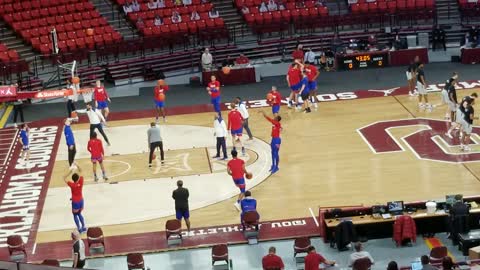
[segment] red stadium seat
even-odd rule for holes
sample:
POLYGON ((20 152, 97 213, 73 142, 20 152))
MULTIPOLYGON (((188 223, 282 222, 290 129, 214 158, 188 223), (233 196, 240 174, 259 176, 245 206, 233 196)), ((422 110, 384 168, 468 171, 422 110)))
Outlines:
POLYGON ((172 219, 167 221, 165 227, 166 233, 166 237, 167 241, 171 236, 177 236, 181 239, 182 238, 181 229, 181 225, 180 221, 176 219, 172 219))
POLYGON ((307 237, 302 237, 300 238, 296 238, 294 242, 294 256, 295 258, 297 254, 302 253, 307 253, 308 251, 308 249, 311 245, 310 239, 307 237))
POLYGON ((60 264, 58 260, 54 259, 46 259, 40 264, 44 265, 56 267, 60 267, 60 264))
POLYGON ((145 269, 144 258, 143 260, 143 255, 139 253, 131 253, 127 255, 127 262, 128 268, 129 270, 138 269, 145 269))
POLYGON ((78 36, 75 40, 76 45, 79 49, 83 49, 86 48, 86 44, 84 38, 80 38, 78 36))
POLYGON ((68 38, 66 32, 61 32, 63 33, 58 33, 57 35, 58 39, 62 41, 63 40, 67 40, 68 38))
POLYGON ((89 249, 96 249, 101 248, 105 249, 104 235, 102 229, 99 227, 89 227, 87 231, 87 241, 89 249))
POLYGON ((229 263, 229 257, 228 248, 226 244, 217 244, 212 247, 212 265, 219 261, 225 261, 228 265, 229 263))
POLYGON ((24 243, 22 238, 18 235, 11 235, 7 237, 7 244, 10 257, 20 254, 23 254, 25 259, 26 259, 27 255, 25 247, 25 243, 24 243))
POLYGON ((447 247, 443 246, 439 246, 431 249, 430 253, 429 260, 431 264, 440 263, 442 262, 444 257, 448 256, 448 252, 447 247))

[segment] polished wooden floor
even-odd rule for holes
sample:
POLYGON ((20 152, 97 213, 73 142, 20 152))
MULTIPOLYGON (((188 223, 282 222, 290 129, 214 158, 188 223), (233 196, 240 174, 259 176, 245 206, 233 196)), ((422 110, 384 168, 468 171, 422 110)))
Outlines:
MULTIPOLYGON (((409 201, 444 198, 446 194, 459 193, 466 195, 480 194, 480 163, 454 164, 420 160, 410 151, 382 154, 374 154, 355 130, 377 121, 425 117, 437 119, 444 119, 445 107, 437 107, 431 112, 418 109, 416 99, 408 96, 396 96, 321 103, 318 110, 309 114, 299 113, 282 106, 283 127, 280 168, 279 172, 251 190, 258 203, 258 209, 263 220, 281 219, 310 216, 310 208, 318 214, 318 207, 384 203, 390 200, 400 200, 409 201)), ((239 215, 233 206, 236 198, 232 198, 191 212, 191 222, 193 227, 239 223, 239 215)), ((119 235, 163 230, 165 221, 173 217, 128 224, 102 227, 106 235, 119 235)), ((270 124, 257 112, 263 110, 270 113, 270 108, 250 109, 250 125, 255 137, 266 141, 270 140, 270 124)), ((168 117, 168 125, 175 124, 211 126, 212 113, 197 114, 168 117)), ((37 242, 45 242, 68 239, 69 235, 67 231, 38 232, 37 242)), ((61 176, 67 166, 64 162, 59 162, 56 166, 51 186, 61 185, 61 176)), ((152 119, 135 119, 133 120, 111 122, 110 126, 117 126, 135 124, 147 124, 152 119)), ((391 132, 396 136, 406 135, 414 131, 417 127, 405 127, 391 132)), ((128 176, 149 177, 141 170, 134 170, 121 180, 128 180, 128 176)), ((430 94, 431 104, 440 103, 440 93, 430 94)), ((207 170, 204 163, 199 162, 198 171, 207 170)), ((460 97, 469 94, 472 90, 458 92, 460 97)), ((75 125, 73 129, 86 129, 87 125, 75 125)), ((205 192, 215 192, 215 187, 205 187, 205 192)), ((87 159, 79 162, 87 164, 87 159)))

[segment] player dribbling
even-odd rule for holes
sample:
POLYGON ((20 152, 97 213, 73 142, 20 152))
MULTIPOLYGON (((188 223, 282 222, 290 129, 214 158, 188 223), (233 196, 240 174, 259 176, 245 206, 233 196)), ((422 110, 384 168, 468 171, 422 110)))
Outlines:
POLYGON ((238 211, 241 211, 240 204, 240 202, 244 197, 246 185, 245 180, 245 176, 246 174, 250 174, 252 173, 246 171, 245 165, 245 161, 242 161, 244 160, 238 158, 238 153, 235 149, 231 151, 232 159, 227 164, 227 173, 232 176, 232 178, 235 184, 239 189, 240 190, 240 194, 238 196, 237 201, 234 205, 238 211))

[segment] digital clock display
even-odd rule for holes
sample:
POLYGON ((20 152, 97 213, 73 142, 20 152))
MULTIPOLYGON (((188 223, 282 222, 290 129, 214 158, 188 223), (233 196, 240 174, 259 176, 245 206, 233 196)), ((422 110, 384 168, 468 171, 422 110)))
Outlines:
POLYGON ((357 69, 381 67, 388 66, 388 54, 386 51, 385 53, 363 54, 341 55, 337 55, 337 66, 339 70, 348 70, 357 69))

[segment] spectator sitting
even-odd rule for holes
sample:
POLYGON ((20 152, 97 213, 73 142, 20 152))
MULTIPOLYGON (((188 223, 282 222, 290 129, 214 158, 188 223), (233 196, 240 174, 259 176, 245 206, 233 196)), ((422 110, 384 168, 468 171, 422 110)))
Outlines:
POLYGON ((156 26, 160 26, 164 24, 162 18, 158 15, 156 15, 154 21, 154 25, 156 26))
POLYGON ((172 23, 178 23, 182 22, 181 16, 179 15, 178 11, 174 11, 172 14, 172 15, 171 19, 172 23))
POLYGON ((133 0, 131 5, 133 12, 137 12, 140 11, 140 6, 137 0, 133 0))
POLYGON ((447 256, 443 258, 442 263, 442 270, 452 270, 457 269, 456 265, 453 262, 451 257, 447 256))
POLYGON ((182 0, 184 6, 191 5, 192 4, 192 0, 182 0))
POLYGON ((264 270, 268 270, 273 269, 282 270, 284 269, 284 265, 282 260, 281 257, 277 256, 276 253, 276 248, 272 246, 272 247, 269 248, 269 253, 265 256, 262 259, 262 266, 264 270))
POLYGON ((336 262, 334 261, 327 260, 321 255, 317 253, 314 246, 310 246, 308 249, 308 253, 304 260, 305 265, 304 270, 316 270, 320 269, 319 266, 321 263, 325 264, 329 266, 334 266, 336 262))
POLYGON ((374 36, 373 34, 369 36, 368 39, 368 46, 371 48, 373 48, 377 46, 377 42, 378 43, 376 38, 375 35, 374 36))
POLYGON ((201 60, 202 64, 202 68, 205 70, 210 70, 212 67, 213 58, 211 54, 209 53, 209 49, 207 48, 205 48, 204 53, 202 55, 201 60))
POLYGON ((429 256, 425 255, 423 255, 422 257, 421 255, 422 270, 436 270, 438 269, 430 264, 429 256))
POLYGON ((323 7, 324 5, 324 0, 317 0, 315 3, 315 7, 323 7))
POLYGON ((204 4, 209 3, 209 1, 207 0, 201 0, 201 3, 204 4))
POLYGON ((157 7, 160 8, 165 8, 166 7, 165 2, 165 0, 157 0, 157 7))
POLYGON ((480 31, 473 25, 469 30, 468 34, 469 32, 470 37, 472 40, 473 41, 477 41, 479 37, 480 33, 480 31))
POLYGON ((145 25, 143 19, 140 17, 139 17, 136 22, 136 27, 139 29, 141 29, 145 27, 145 25))
POLYGON ((241 11, 243 15, 251 13, 250 12, 248 7, 244 5, 241 10, 241 11))
POLYGON ((133 12, 132 6, 130 2, 126 2, 123 6, 123 10, 126 15, 131 12, 133 12))
POLYGON ((269 0, 268 3, 267 7, 269 11, 276 11, 278 8, 277 3, 273 0, 269 0))
POLYGON ((235 60, 237 61, 235 61, 237 65, 245 65, 249 63, 249 59, 243 54, 239 54, 241 55, 235 60))
POLYGON ((190 18, 192 20, 190 21, 195 21, 200 20, 200 16, 198 12, 195 10, 193 10, 190 18))
POLYGON ((368 258, 373 265, 374 261, 369 252, 363 250, 363 246, 361 242, 358 242, 354 244, 354 246, 355 252, 350 255, 349 263, 349 267, 352 267, 355 261, 362 258, 368 258))
POLYGON ((181 6, 183 4, 182 0, 174 0, 174 5, 177 6, 181 6))
POLYGON ((279 9, 281 11, 285 10, 286 9, 283 3, 280 3, 279 6, 278 10, 279 9))
POLYGON ((264 12, 268 12, 268 9, 265 3, 266 2, 262 2, 259 8, 259 12, 264 13, 264 12))
POLYGON ((218 10, 216 8, 212 8, 209 12, 209 18, 215 19, 213 18, 219 18, 220 16, 218 10))
POLYGON ((470 34, 467 32, 464 37, 463 36, 461 40, 460 41, 460 46, 463 47, 469 47, 471 42, 470 34))
POLYGON ((147 4, 148 9, 152 10, 153 9, 157 9, 158 7, 158 1, 150 0, 149 1, 147 4))
POLYGON ((398 267, 397 263, 394 261, 390 261, 387 267, 387 270, 399 270, 398 267))
POLYGON ((234 65, 234 62, 230 55, 227 55, 227 57, 222 63, 222 67, 228 66, 230 67, 234 65))
MULTIPOLYGON (((241 222, 244 227, 243 221, 243 217, 245 213, 250 212, 257 212, 256 210, 257 202, 254 198, 251 197, 251 192, 246 190, 244 199, 242 199, 240 203, 241 209, 241 222)), ((258 222, 259 218, 258 212, 257 214, 257 220, 258 222)), ((258 226, 257 225, 256 230, 258 230, 258 226)))
POLYGON ((305 4, 304 1, 300 1, 296 2, 296 7, 297 9, 304 8, 305 8, 305 4))

